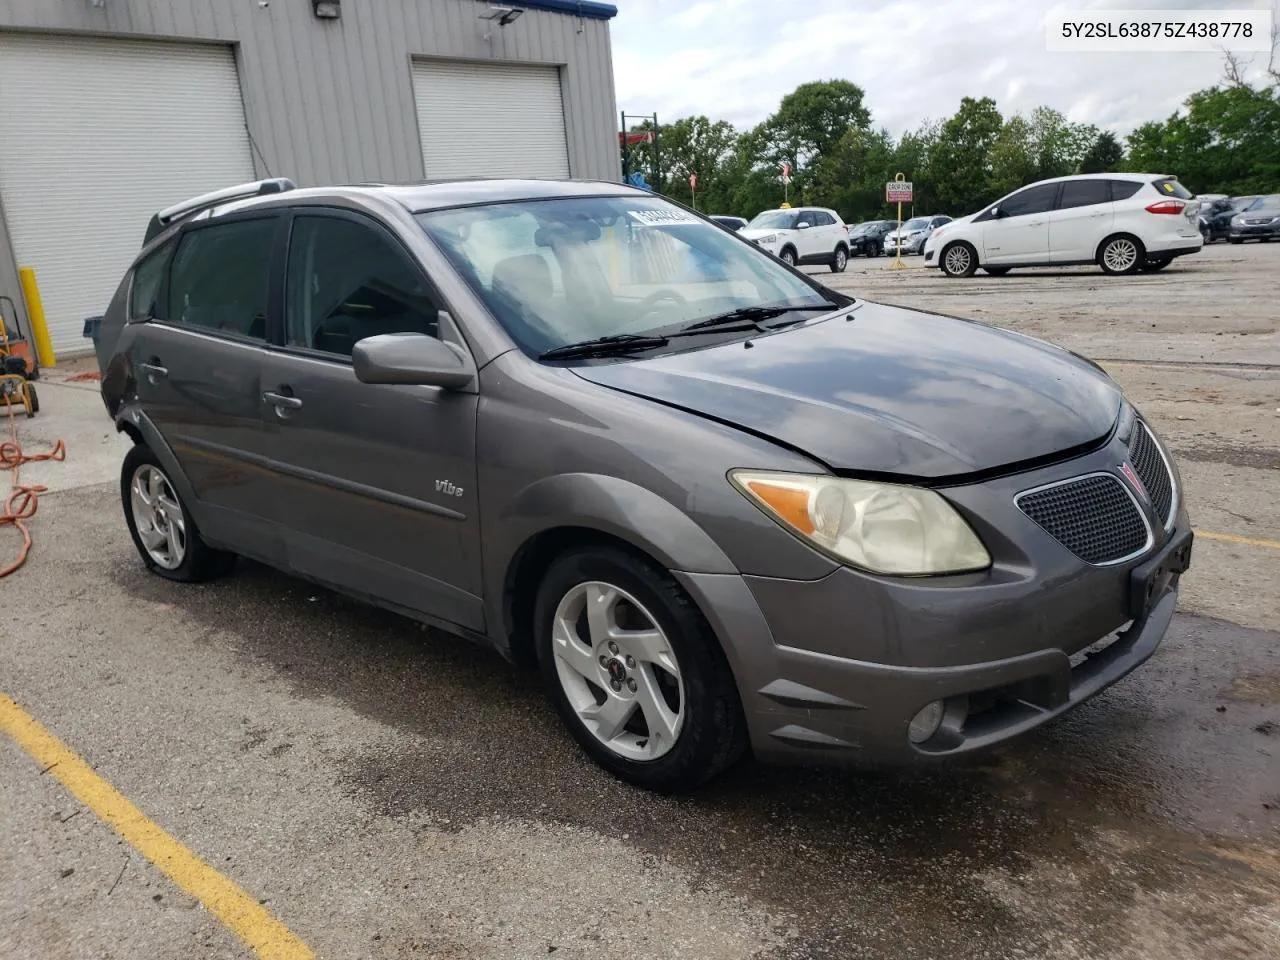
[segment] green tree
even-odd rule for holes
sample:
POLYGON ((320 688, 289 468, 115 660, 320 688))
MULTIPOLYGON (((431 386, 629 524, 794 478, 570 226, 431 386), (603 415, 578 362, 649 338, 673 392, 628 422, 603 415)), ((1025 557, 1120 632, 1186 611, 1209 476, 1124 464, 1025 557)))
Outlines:
POLYGON ((784 162, 791 165, 793 194, 803 202, 816 202, 812 193, 814 176, 823 156, 832 153, 849 129, 867 129, 870 124, 870 114, 864 104, 864 90, 846 79, 804 83, 782 99, 777 111, 756 128, 757 161, 761 166, 770 167, 778 177, 784 162))
POLYGON ((1138 127, 1128 138, 1127 169, 1138 172, 1174 174, 1194 192, 1254 193, 1275 190, 1280 183, 1280 84, 1259 89, 1242 84, 1201 90, 1187 98, 1183 110, 1162 121, 1154 121, 1138 127))
POLYGON ((991 166, 990 193, 985 202, 1007 194, 1037 178, 1039 163, 1031 126, 1022 116, 1013 116, 1006 121, 991 148, 990 159, 991 166))
POLYGON ((885 182, 893 176, 891 171, 894 148, 892 138, 886 130, 873 131, 855 128, 847 131, 837 144, 822 157, 815 171, 813 192, 824 204, 837 210, 846 221, 852 223, 884 216, 885 204, 884 196, 885 182))
POLYGON ((1005 124, 993 98, 985 97, 977 100, 965 96, 956 114, 943 123, 937 140, 930 151, 929 164, 931 171, 936 171, 936 201, 933 205, 937 212, 958 215, 966 214, 991 199, 992 188, 991 152, 1005 124))
POLYGON ((662 127, 659 141, 663 170, 663 183, 656 185, 663 194, 685 204, 692 204, 693 197, 689 182, 690 175, 696 174, 698 208, 706 211, 726 209, 733 189, 731 161, 740 137, 734 127, 726 121, 713 121, 702 115, 683 118, 662 127))
POLYGON ((1115 135, 1107 130, 1099 134, 1084 156, 1081 166, 1081 173, 1103 173, 1119 171, 1124 161, 1124 149, 1115 135))

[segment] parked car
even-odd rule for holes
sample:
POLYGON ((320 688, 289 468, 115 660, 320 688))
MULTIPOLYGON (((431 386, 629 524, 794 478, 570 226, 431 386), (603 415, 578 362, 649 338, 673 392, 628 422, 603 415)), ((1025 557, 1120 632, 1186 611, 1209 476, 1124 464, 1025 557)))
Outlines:
POLYGON ((1229 241, 1234 244, 1256 239, 1261 242, 1267 242, 1280 236, 1280 193, 1257 198, 1240 212, 1231 217, 1229 228, 1229 241))
POLYGON ((1113 173, 1070 176, 1037 182, 1014 192, 986 208, 935 231, 925 248, 925 261, 951 277, 969 277, 979 268, 998 277, 1017 267, 1098 264, 1108 275, 1160 270, 1177 257, 1201 251, 1204 241, 1199 229, 1199 201, 1173 176, 1139 173, 1127 174, 1113 173))
POLYGON ((776 209, 762 212, 740 231, 742 236, 773 254, 789 265, 804 264, 828 264, 834 273, 846 270, 849 252, 847 229, 839 214, 828 208, 802 207, 776 209))
MULTIPOLYGON (((299 189, 275 180, 197 198, 159 214, 106 311, 97 342, 102 398, 118 429, 134 440, 119 475, 124 521, 145 568, 172 581, 201 581, 230 571, 237 554, 484 643, 539 671, 556 710, 585 753, 621 779, 656 791, 690 790, 750 751, 763 762, 909 763, 959 758, 1026 733, 1078 706, 1152 657, 1170 624, 1193 538, 1172 453, 1104 371, 1072 352, 1001 328, 849 298, 658 195, 616 183, 497 181, 299 189), (717 272, 688 276, 687 263, 717 262, 717 272)), ((523 751, 519 737, 502 737, 498 750, 523 751)))
POLYGON ((903 254, 915 255, 922 253, 928 239, 936 229, 953 221, 949 216, 935 215, 937 216, 916 217, 904 222, 900 228, 886 233, 884 241, 884 252, 889 255, 897 254, 899 245, 903 254))
POLYGON ((1236 208, 1231 198, 1221 198, 1209 200, 1200 195, 1202 205, 1199 215, 1199 228, 1205 244, 1221 239, 1228 239, 1231 219, 1235 214, 1236 208))
POLYGON ((710 219, 734 231, 739 231, 747 225, 748 221, 744 218, 727 215, 709 215, 710 219))
POLYGON ((865 222, 849 230, 849 242, 850 256, 857 256, 876 257, 884 254, 884 237, 896 227, 896 221, 879 220, 865 222))

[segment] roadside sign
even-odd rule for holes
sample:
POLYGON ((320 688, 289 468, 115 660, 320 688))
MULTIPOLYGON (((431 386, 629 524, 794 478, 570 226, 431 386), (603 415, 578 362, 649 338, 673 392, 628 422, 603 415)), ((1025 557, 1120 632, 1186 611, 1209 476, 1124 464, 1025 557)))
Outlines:
POLYGON ((896 180, 886 182, 886 203, 911 203, 913 198, 913 182, 896 180))

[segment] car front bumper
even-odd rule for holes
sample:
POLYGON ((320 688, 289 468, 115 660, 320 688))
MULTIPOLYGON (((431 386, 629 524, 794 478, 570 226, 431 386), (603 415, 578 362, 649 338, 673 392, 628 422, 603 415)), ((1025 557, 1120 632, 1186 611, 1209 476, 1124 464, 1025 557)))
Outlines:
MULTIPOLYGON (((1025 559, 983 574, 920 580, 875 578, 844 567, 818 581, 792 581, 746 576, 680 574, 722 640, 741 695, 755 755, 765 762, 867 766, 911 764, 971 753, 1011 740, 1067 712, 1126 676, 1156 652, 1177 607, 1178 580, 1190 563, 1192 536, 1185 507, 1179 503, 1171 531, 1155 530, 1150 550, 1123 565, 1092 566, 1081 561, 1024 517, 1013 553, 1025 559), (935 700, 944 702, 941 728, 930 740, 916 745, 907 735, 913 716, 935 700)), ((952 499, 966 514, 1041 483, 1115 466, 1115 446, 1111 446, 1073 463, 951 493, 952 499)), ((1001 516, 996 526, 1006 533, 1020 526, 1001 516)))
POLYGON ((1280 221, 1269 224, 1261 225, 1246 225, 1242 227, 1232 226, 1229 233, 1230 239, 1267 239, 1280 237, 1280 221))

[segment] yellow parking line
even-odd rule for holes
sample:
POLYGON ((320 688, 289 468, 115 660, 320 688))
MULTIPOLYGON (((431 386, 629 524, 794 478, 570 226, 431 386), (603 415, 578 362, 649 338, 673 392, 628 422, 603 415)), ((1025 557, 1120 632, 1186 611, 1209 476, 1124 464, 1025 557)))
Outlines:
POLYGON ((314 954, 301 940, 234 882, 216 871, 165 831, 92 770, 88 764, 12 700, 0 692, 0 730, 9 736, 42 768, 58 779, 69 791, 176 884, 198 900, 265 960, 313 960, 314 954))
POLYGON ((1256 538, 1199 530, 1193 531, 1197 537, 1206 539, 1276 549, 1280 549, 1280 541, 1261 538, 1256 538))

